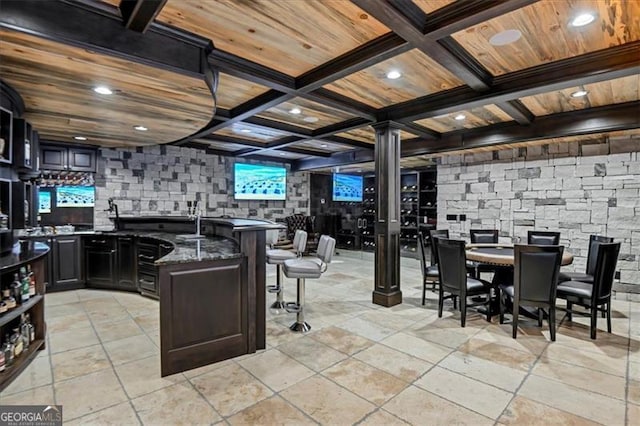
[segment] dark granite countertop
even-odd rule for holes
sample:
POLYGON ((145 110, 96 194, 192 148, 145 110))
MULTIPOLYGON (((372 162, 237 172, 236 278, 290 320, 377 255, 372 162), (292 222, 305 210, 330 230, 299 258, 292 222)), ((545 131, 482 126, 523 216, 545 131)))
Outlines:
POLYGON ((26 264, 35 261, 49 252, 49 247, 45 244, 32 241, 27 241, 23 243, 17 243, 14 245, 11 253, 0 257, 0 272, 4 272, 6 270, 21 264, 26 264))

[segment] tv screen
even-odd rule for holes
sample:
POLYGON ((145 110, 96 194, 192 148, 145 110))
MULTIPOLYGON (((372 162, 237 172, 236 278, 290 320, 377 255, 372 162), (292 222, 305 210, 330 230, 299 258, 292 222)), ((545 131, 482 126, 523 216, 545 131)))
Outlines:
POLYGON ((39 190, 38 198, 39 204, 38 213, 51 213, 51 192, 47 191, 39 190))
POLYGON ((236 199, 245 200, 286 200, 286 169, 282 167, 275 167, 240 163, 236 163, 234 169, 234 195, 236 199))
POLYGON ((62 186, 56 188, 56 207, 60 208, 63 207, 94 207, 95 191, 93 186, 62 186))
POLYGON ((333 192, 332 201, 361 202, 363 198, 363 176, 341 174, 333 173, 333 192))

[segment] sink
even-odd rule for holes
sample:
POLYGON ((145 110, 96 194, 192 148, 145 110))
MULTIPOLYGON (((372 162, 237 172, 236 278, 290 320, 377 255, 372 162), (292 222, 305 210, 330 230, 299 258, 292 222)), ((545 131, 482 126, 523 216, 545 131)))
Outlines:
POLYGON ((189 240, 195 240, 208 238, 204 235, 190 234, 178 234, 177 233, 176 238, 180 239, 189 240))

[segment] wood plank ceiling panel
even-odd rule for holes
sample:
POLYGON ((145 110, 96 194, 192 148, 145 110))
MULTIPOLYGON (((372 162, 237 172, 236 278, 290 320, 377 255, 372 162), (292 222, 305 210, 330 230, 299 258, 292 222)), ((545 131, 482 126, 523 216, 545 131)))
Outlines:
MULTIPOLYGON (((363 142, 367 142, 373 144, 375 143, 375 133, 374 129, 370 126, 350 130, 346 132, 339 133, 335 136, 339 136, 357 140, 363 142)), ((400 133, 401 141, 415 138, 418 136, 401 129, 400 133)))
POLYGON ((495 105, 487 105, 487 106, 475 108, 465 111, 461 111, 453 113, 421 120, 414 122, 438 132, 443 133, 466 128, 469 129, 513 120, 511 117, 495 105), (454 118, 460 114, 466 117, 462 120, 457 120, 454 118))
POLYGON ((377 108, 384 107, 416 98, 460 86, 464 83, 419 50, 413 50, 389 59, 323 87, 377 108), (401 77, 393 80, 386 77, 387 73, 395 69, 401 73, 401 77))
POLYGON ((435 11, 449 4, 454 2, 456 0, 413 0, 414 3, 427 14, 435 11))
POLYGON ((248 148, 246 145, 237 144, 224 141, 215 141, 208 139, 197 139, 192 142, 200 143, 208 145, 212 148, 219 150, 232 152, 248 148))
POLYGON ((287 134, 276 130, 265 127, 255 125, 242 122, 234 123, 230 126, 219 130, 212 134, 215 138, 215 135, 234 137, 266 143, 285 137, 287 134))
POLYGON ((623 44, 640 39, 640 0, 542 0, 538 2, 454 34, 453 38, 457 41, 491 73, 496 76, 538 65, 580 55, 586 53, 623 44), (521 31, 522 37, 513 43, 495 47, 489 41, 492 36, 503 31, 511 29, 521 31), (588 11, 596 14, 595 21, 582 27, 574 27, 569 24, 577 15, 588 11))
POLYGON ((282 151, 274 150, 269 151, 264 151, 260 153, 261 156, 268 157, 273 157, 275 162, 277 159, 284 160, 295 160, 309 157, 309 155, 300 154, 296 153, 282 151))
POLYGON ((169 0, 158 16, 157 20, 211 39, 215 47, 269 67, 292 76, 297 76, 369 41, 390 31, 386 27, 349 1, 321 1, 317 0, 291 1, 258 0, 254 1, 223 0, 219 1, 185 0, 169 0))
POLYGON ((5 81, 16 89, 23 98, 26 108, 25 116, 39 132, 43 139, 53 138, 63 141, 73 141, 74 136, 88 137, 87 143, 108 146, 132 146, 165 143, 190 135, 208 123, 213 114, 213 101, 205 81, 120 59, 21 33, 8 30, 0 30, 0 73, 5 81), (115 92, 109 96, 99 95, 92 90, 96 85, 106 85, 115 92), (135 125, 143 125, 149 129, 146 133, 134 130, 135 125))
POLYGON ((527 108, 535 115, 540 116, 557 113, 613 104, 640 100, 640 74, 608 81, 569 88, 559 91, 526 97, 520 99, 527 108), (587 92, 587 95, 580 97, 572 97, 571 95, 579 90, 587 92))
POLYGON ((324 152, 342 152, 351 150, 355 149, 351 146, 327 141, 317 140, 308 140, 289 145, 292 147, 298 148, 302 148, 315 151, 324 152))
POLYGON ((293 125, 309 129, 316 129, 347 120, 357 116, 299 97, 271 108, 257 115, 261 117, 293 125), (292 111, 297 108, 300 112, 295 115, 292 111))
POLYGON ((224 73, 220 73, 220 79, 217 93, 216 94, 219 107, 226 109, 230 109, 250 100, 267 91, 268 88, 224 73))

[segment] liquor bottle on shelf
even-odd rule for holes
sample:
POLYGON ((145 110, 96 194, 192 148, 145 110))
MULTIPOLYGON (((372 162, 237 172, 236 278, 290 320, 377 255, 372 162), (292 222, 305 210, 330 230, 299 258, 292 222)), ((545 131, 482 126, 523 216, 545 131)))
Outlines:
POLYGON ((0 230, 8 230, 9 222, 9 218, 7 214, 6 215, 0 203, 0 230))
POLYGON ((20 324, 20 332, 21 338, 23 342, 24 349, 26 350, 30 347, 29 329, 28 325, 26 321, 26 316, 24 313, 21 315, 20 324))
POLYGON ((26 320, 28 328, 29 334, 29 340, 32 344, 35 339, 35 327, 31 321, 30 316, 30 314, 26 314, 26 320))
POLYGON ((29 280, 29 296, 35 296, 36 294, 36 280, 35 275, 31 268, 31 264, 27 265, 27 273, 29 280))
POLYGON ((8 306, 4 299, 2 300, 0 300, 0 314, 7 312, 8 308, 8 306))
POLYGON ((7 367, 12 365, 14 360, 15 355, 14 351, 14 347, 11 343, 9 334, 6 334, 5 339, 5 341, 2 347, 2 351, 4 352, 5 360, 5 364, 7 367))
POLYGON ((4 350, 0 349, 0 373, 4 371, 5 369, 5 357, 4 350))
POLYGON ((14 280, 12 284, 11 285, 11 295, 15 301, 16 304, 20 303, 21 299, 22 289, 22 284, 19 277, 19 276, 18 272, 14 273, 14 280))
POLYGON ((13 350, 14 352, 14 357, 16 358, 21 355, 22 352, 24 348, 24 343, 22 337, 19 332, 19 328, 14 328, 10 340, 14 348, 13 350))
POLYGON ((26 303, 29 299, 29 290, 30 280, 27 274, 26 267, 24 267, 24 266, 20 268, 21 284, 21 303, 26 303))

